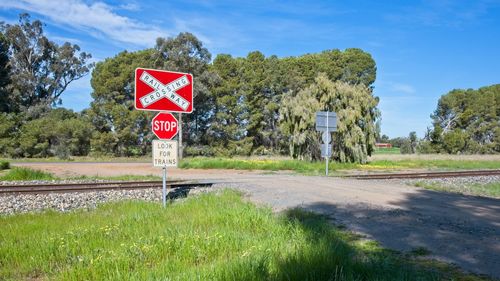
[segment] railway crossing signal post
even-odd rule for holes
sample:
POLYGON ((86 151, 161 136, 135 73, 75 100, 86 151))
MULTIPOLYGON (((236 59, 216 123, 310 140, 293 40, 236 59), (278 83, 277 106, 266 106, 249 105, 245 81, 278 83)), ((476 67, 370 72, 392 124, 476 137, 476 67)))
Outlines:
POLYGON ((321 146, 321 156, 325 158, 325 176, 328 176, 328 161, 332 154, 332 144, 330 144, 331 140, 331 132, 337 131, 337 116, 335 112, 321 111, 316 113, 316 130, 322 132, 322 139, 323 143, 321 146))
POLYGON ((152 145, 153 166, 162 168, 163 173, 162 182, 162 202, 164 207, 166 207, 167 190, 166 189, 167 167, 176 167, 178 163, 178 142, 170 140, 178 134, 179 126, 177 119, 169 112, 190 113, 193 111, 193 78, 192 74, 142 68, 135 69, 135 107, 137 110, 158 111, 162 111, 155 116, 152 121, 152 132, 161 140, 153 140, 152 145))

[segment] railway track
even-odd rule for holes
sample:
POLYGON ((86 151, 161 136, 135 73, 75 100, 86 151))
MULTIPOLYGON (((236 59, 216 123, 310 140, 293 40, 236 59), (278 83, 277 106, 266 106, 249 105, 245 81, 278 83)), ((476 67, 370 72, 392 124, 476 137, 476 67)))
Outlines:
POLYGON ((403 179, 436 178, 459 177, 489 176, 496 175, 500 175, 500 170, 473 170, 471 171, 463 171, 441 172, 427 172, 405 173, 391 173, 377 174, 359 175, 355 175, 347 176, 347 178, 353 178, 361 180, 386 179, 403 179))
MULTIPOLYGON (((34 184, 12 185, 6 185, 0 186, 0 195, 5 194, 31 194, 52 193, 75 192, 104 191, 105 190, 124 190, 137 189, 158 188, 162 188, 162 181, 130 181, 126 182, 110 182, 88 183, 49 184, 34 184)), ((166 185, 168 189, 187 190, 196 187, 205 186, 203 187, 211 186, 213 183, 204 182, 172 181, 167 181, 166 185)))

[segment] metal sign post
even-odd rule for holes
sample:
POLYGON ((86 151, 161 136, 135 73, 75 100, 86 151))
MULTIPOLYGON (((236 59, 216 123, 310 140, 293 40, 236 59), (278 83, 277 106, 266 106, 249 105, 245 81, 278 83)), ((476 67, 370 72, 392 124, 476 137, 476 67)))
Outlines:
MULTIPOLYGON (((327 152, 327 156, 325 156, 325 176, 328 176, 328 161, 329 157, 327 152)), ((329 134, 328 129, 329 128, 328 111, 326 113, 326 129, 325 133, 329 134)), ((330 144, 327 142, 325 142, 326 146, 327 146, 330 144)))
POLYGON ((166 207, 167 188, 166 190, 167 171, 167 167, 176 167, 178 162, 178 145, 177 141, 153 140, 153 147, 152 151, 153 159, 153 165, 156 167, 160 167, 163 169, 162 190, 162 198, 163 206, 166 207))
POLYGON ((162 189, 162 195, 163 201, 162 199, 163 205, 163 207, 166 207, 166 198, 167 194, 166 189, 166 179, 167 175, 166 171, 166 167, 163 167, 163 172, 162 189))
POLYGON ((316 112, 316 130, 322 132, 323 132, 322 137, 323 143, 321 146, 321 154, 325 159, 325 176, 328 176, 328 161, 332 154, 332 145, 330 144, 331 140, 331 132, 335 132, 337 129, 337 117, 335 112, 323 112, 319 111, 321 112, 316 112))

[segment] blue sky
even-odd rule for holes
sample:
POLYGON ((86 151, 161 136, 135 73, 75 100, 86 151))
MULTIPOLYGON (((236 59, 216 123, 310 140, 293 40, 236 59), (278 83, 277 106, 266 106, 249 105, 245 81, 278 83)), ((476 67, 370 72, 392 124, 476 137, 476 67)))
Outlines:
MULTIPOLYGON (((500 0, 454 1, 243 1, 157 1, 143 0, 139 1, 31 0, 1 0, 0 5, 0 21, 15 23, 20 12, 29 12, 33 19, 41 19, 46 25, 45 30, 49 38, 59 43, 67 41, 78 44, 83 50, 92 54, 96 62, 112 56, 123 50, 132 51, 152 47, 157 36, 170 37, 184 31, 191 32, 201 39, 212 54, 226 53, 236 56, 245 56, 249 51, 259 50, 266 55, 295 56, 330 49, 360 48, 370 53, 377 63, 377 75, 374 94, 380 97, 379 107, 382 113, 382 132, 392 137, 405 136, 411 131, 416 131, 420 138, 431 123, 430 115, 435 109, 440 96, 455 88, 474 88, 500 83, 500 0)), ((77 110, 88 107, 91 98, 90 75, 71 85, 62 97, 64 106, 77 110)))

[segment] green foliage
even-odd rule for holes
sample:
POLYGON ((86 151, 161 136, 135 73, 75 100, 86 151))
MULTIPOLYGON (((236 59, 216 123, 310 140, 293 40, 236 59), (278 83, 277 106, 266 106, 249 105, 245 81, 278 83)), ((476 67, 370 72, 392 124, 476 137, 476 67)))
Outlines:
POLYGON ((439 100, 437 108, 432 116, 434 129, 429 133, 430 143, 434 151, 450 153, 496 153, 500 152, 499 138, 500 110, 500 84, 498 84, 474 90, 473 89, 463 90, 454 90, 443 96, 439 100))
MULTIPOLYGON (((219 146, 221 151, 245 137, 253 139, 252 155, 268 155, 288 152, 292 155, 297 155, 294 144, 290 144, 289 140, 290 124, 284 125, 280 120, 282 112, 282 102, 286 102, 291 97, 314 82, 318 74, 322 71, 331 81, 343 81, 353 84, 360 84, 370 87, 375 78, 375 64, 370 55, 358 49, 348 49, 343 52, 338 50, 329 50, 321 53, 280 59, 275 56, 265 57, 262 53, 257 51, 249 53, 246 58, 233 58, 228 55, 218 55, 210 69, 217 74, 219 79, 211 90, 212 94, 211 99, 215 105, 215 109, 208 132, 209 143, 219 146)), ((297 157, 312 158, 309 149, 305 154, 297 157)), ((296 111, 301 111, 308 106, 301 106, 296 111)), ((295 136, 299 139, 306 136, 295 136)), ((228 154, 233 152, 229 149, 228 154)))
POLYGON ((207 133, 208 140, 211 147, 215 146, 219 147, 223 150, 231 144, 232 146, 239 141, 245 138, 245 128, 242 124, 245 118, 245 108, 243 103, 241 102, 243 98, 241 90, 241 69, 243 60, 233 58, 229 55, 218 55, 214 60, 210 68, 217 76, 217 80, 211 91, 211 100, 213 100, 213 116, 211 121, 211 125, 207 133))
POLYGON ((1 160, 0 161, 0 170, 3 170, 10 169, 10 163, 9 161, 1 160))
POLYGON ((9 61, 9 44, 3 33, 0 33, 0 112, 8 112, 11 106, 9 103, 9 91, 7 87, 11 83, 10 76, 10 69, 11 69, 9 61))
POLYGON ((453 154, 464 151, 466 143, 466 139, 468 138, 465 132, 455 129, 457 130, 450 131, 444 134, 443 137, 443 141, 442 145, 444 150, 448 153, 453 154))
POLYGON ((420 141, 416 149, 418 153, 424 154, 428 154, 437 153, 434 146, 432 145, 430 141, 424 140, 422 141, 420 141))
POLYGON ((289 138, 291 156, 313 159, 320 159, 320 134, 315 131, 315 112, 322 110, 333 111, 337 113, 337 131, 333 135, 333 158, 342 162, 350 162, 365 163, 369 154, 373 153, 376 133, 375 121, 380 115, 377 107, 378 99, 373 96, 370 89, 362 85, 353 85, 342 82, 331 82, 324 74, 320 74, 312 85, 294 95, 290 93, 288 97, 283 100, 280 113, 281 117, 282 130, 289 138))
POLYGON ((82 116, 70 110, 60 108, 52 110, 47 114, 40 118, 26 122, 20 129, 18 156, 31 157, 39 157, 58 156, 66 160, 70 155, 79 156, 88 155, 90 146, 90 139, 92 135, 93 129, 90 123, 82 116))
POLYGON ((398 142, 398 147, 400 147, 401 154, 412 154, 416 153, 418 144, 418 140, 417 137, 416 132, 410 132, 408 137, 406 138, 398 138, 392 142, 398 142))
POLYGON ((58 179, 52 175, 52 174, 37 170, 35 170, 27 168, 17 167, 13 167, 15 168, 10 169, 6 175, 0 176, 0 181, 21 181, 44 180, 53 180, 58 179))
POLYGON ((91 151, 93 155, 134 156, 143 155, 151 151, 150 145, 153 135, 149 124, 154 115, 153 113, 134 110, 134 72, 136 67, 151 67, 152 49, 136 52, 122 52, 115 56, 97 64, 92 74, 91 84, 93 89, 91 107, 86 113, 96 130, 91 141, 91 151))

